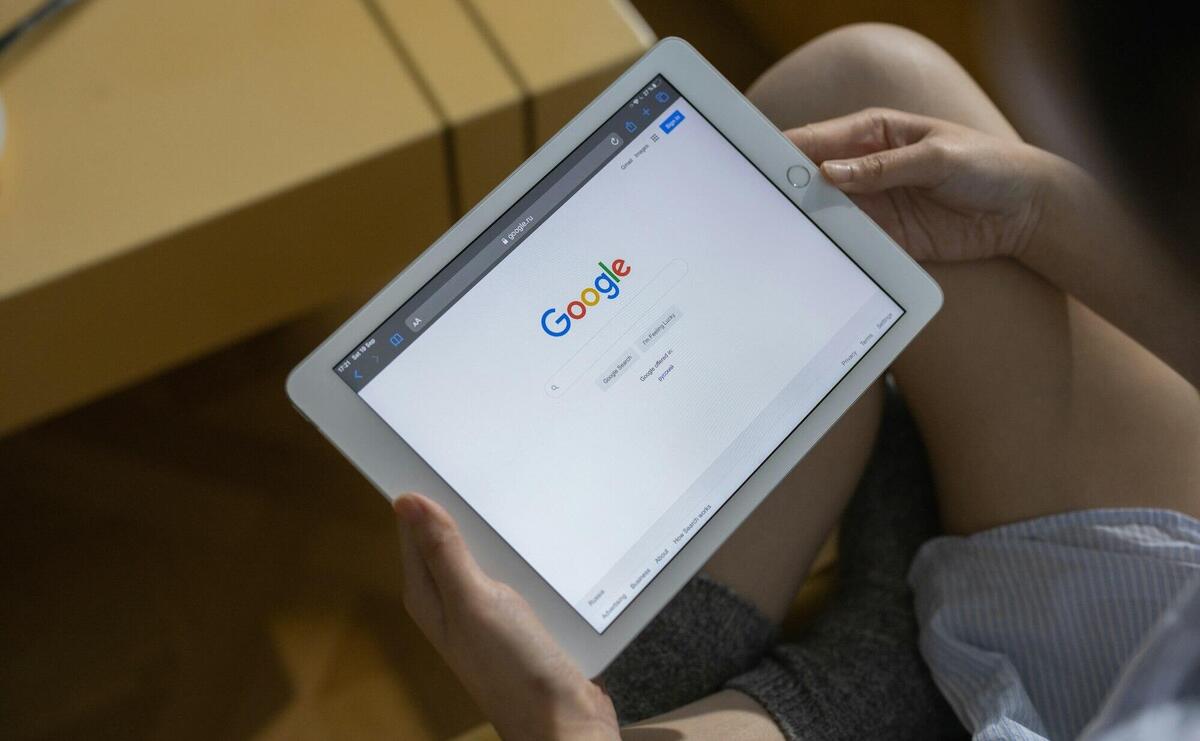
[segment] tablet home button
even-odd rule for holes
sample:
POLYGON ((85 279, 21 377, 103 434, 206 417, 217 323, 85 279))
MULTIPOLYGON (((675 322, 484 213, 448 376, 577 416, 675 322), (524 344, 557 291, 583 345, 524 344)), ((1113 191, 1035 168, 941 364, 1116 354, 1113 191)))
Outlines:
POLYGON ((786 174, 788 182, 794 187, 798 188, 806 186, 810 181, 811 175, 809 171, 805 166, 799 165, 795 165, 788 169, 786 174))

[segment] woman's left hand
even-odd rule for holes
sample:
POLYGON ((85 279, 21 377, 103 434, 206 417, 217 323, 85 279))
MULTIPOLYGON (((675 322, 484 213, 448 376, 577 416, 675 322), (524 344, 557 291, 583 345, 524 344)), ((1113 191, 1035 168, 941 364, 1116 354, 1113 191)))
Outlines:
POLYGON ((404 569, 404 601, 406 608, 503 737, 515 739, 614 739, 620 737, 615 711, 607 695, 584 676, 543 627, 526 601, 516 591, 484 574, 468 550, 452 518, 442 507, 421 495, 407 494, 396 500, 395 510, 401 522, 404 569))
POLYGON ((873 108, 836 119, 810 124, 784 133, 818 166, 826 180, 847 194, 918 261, 951 261, 1010 257, 1021 258, 1039 245, 1038 232, 1050 190, 1078 170, 1070 163, 1024 143, 1005 140, 948 121, 882 108, 873 108))

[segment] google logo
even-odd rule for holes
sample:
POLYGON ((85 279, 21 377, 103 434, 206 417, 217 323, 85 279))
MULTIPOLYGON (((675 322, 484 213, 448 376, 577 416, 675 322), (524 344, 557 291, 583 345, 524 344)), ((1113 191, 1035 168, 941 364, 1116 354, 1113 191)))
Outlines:
POLYGON ((616 298, 620 293, 619 285, 621 278, 629 275, 631 268, 623 259, 612 260, 611 267, 599 262, 602 273, 595 278, 591 286, 585 287, 580 293, 578 299, 570 301, 562 312, 555 308, 547 309, 541 316, 541 328, 551 337, 560 337, 568 333, 574 320, 579 320, 585 317, 589 308, 598 304, 602 296, 610 300, 616 298), (552 329, 552 324, 559 329, 552 329))

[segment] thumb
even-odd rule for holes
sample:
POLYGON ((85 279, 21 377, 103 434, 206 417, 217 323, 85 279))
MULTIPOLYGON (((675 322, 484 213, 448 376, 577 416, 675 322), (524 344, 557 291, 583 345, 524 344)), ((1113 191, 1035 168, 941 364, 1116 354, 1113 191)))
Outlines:
POLYGON ((444 508, 425 497, 414 494, 406 494, 395 501, 395 511, 403 520, 420 556, 441 596, 444 603, 458 601, 477 589, 481 581, 482 573, 462 538, 454 521, 444 508))
POLYGON ((943 150, 926 140, 912 145, 877 152, 853 159, 827 160, 820 165, 822 173, 830 183, 847 193, 873 193, 899 187, 933 187, 944 181, 948 168, 943 150))

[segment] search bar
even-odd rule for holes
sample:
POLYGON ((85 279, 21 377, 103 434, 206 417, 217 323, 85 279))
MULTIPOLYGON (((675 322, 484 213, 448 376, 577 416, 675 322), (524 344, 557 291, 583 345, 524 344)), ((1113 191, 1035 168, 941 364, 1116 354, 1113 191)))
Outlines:
POLYGON ((661 302, 686 274, 688 269, 687 265, 682 259, 675 259, 661 270, 643 289, 633 296, 628 304, 589 340, 546 382, 545 392, 553 398, 559 398, 581 378, 588 374, 597 363, 610 355, 626 334, 640 324, 661 302))
POLYGON ((447 309, 542 223, 620 150, 624 144, 624 139, 613 131, 602 139, 544 192, 515 220, 482 250, 468 261, 409 315, 405 323, 412 332, 420 332, 447 309))

